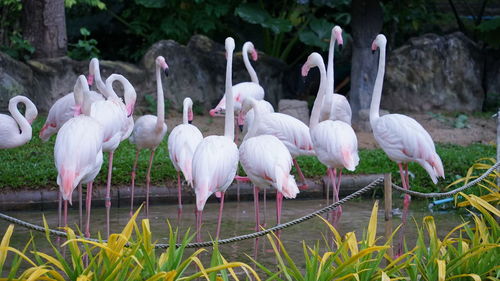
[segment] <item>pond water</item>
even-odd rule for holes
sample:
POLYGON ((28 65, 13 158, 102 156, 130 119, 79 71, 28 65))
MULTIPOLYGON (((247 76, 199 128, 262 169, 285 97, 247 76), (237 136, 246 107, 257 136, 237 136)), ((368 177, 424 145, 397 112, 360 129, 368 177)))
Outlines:
MULTIPOLYGON (((189 228, 195 229, 194 204, 185 204, 181 222, 177 223, 177 205, 150 205, 150 223, 154 239, 161 243, 167 243, 168 235, 167 219, 171 222, 174 227, 179 226, 182 234, 189 228)), ((323 235, 330 232, 324 223, 318 218, 314 218, 308 221, 291 227, 282 231, 281 237, 289 253, 298 264, 302 264, 303 259, 302 240, 312 246, 318 240, 323 240, 323 235)), ((240 202, 225 202, 221 233, 222 238, 227 238, 253 232, 254 226, 254 219, 253 202, 248 201, 240 202)), ((355 231, 357 239, 361 239, 363 232, 367 227, 372 208, 375 200, 369 199, 352 200, 343 206, 343 213, 339 226, 340 233, 355 231)), ((325 206, 325 200, 313 199, 309 200, 283 200, 282 222, 286 222, 310 213, 325 206)), ((250 262, 245 254, 254 256, 254 240, 244 241, 220 246, 221 251, 227 260, 250 262)), ((27 211, 8 212, 8 214, 23 220, 37 224, 42 224, 42 214, 46 217, 51 228, 57 226, 57 210, 50 210, 45 212, 27 211)), ((462 222, 462 217, 455 212, 433 213, 437 226, 438 233, 442 237, 454 227, 462 222)), ((219 204, 215 203, 210 203, 206 205, 203 217, 203 239, 210 239, 209 233, 214 237, 219 204)), ((111 223, 112 231, 120 232, 127 222, 129 215, 129 209, 112 207, 111 216, 111 223)), ((92 237, 96 237, 97 232, 105 233, 105 208, 92 208, 92 237)), ((259 240, 258 261, 266 265, 275 265, 275 257, 267 240, 263 238, 259 240)), ((424 216, 431 215, 426 201, 413 201, 411 207, 410 214, 420 225, 424 216)), ((10 245, 21 250, 29 238, 30 231, 17 225, 10 245)), ((415 246, 416 230, 414 221, 411 218, 405 232, 409 247, 415 246)), ((384 236, 386 223, 384 219, 383 208, 383 201, 379 201, 378 228, 377 236, 384 236)), ((267 200, 267 227, 275 224, 275 201, 267 200)), ((53 253, 49 250, 43 234, 35 233, 36 242, 39 249, 47 249, 48 253, 53 253)), ((70 210, 68 220, 71 225, 78 224, 78 210, 70 210)), ((0 234, 5 233, 8 223, 0 221, 0 234)), ((394 216, 391 225, 395 228, 401 221, 399 216, 394 216)), ((403 200, 395 200, 394 208, 401 206, 403 200)), ((263 205, 261 200, 261 221, 263 216, 263 205)), ((204 259, 208 265, 209 257, 206 253, 204 259)), ((145 218, 143 214, 139 218, 145 218)))

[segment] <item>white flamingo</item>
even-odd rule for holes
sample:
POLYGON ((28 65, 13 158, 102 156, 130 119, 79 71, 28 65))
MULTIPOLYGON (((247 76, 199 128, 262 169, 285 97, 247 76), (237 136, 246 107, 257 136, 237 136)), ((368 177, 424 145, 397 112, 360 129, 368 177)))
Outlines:
POLYGON ((196 126, 192 125, 193 115, 192 107, 193 103, 191 99, 188 97, 183 100, 183 123, 175 127, 171 132, 168 138, 168 145, 169 157, 177 172, 178 196, 178 216, 180 217, 182 210, 182 197, 180 174, 181 170, 186 181, 192 186, 192 165, 193 155, 198 145, 203 139, 202 133, 200 131, 196 126))
MULTIPOLYGON (((399 114, 389 114, 382 116, 379 115, 385 65, 386 37, 380 33, 372 43, 372 51, 380 50, 378 70, 373 91, 370 109, 370 123, 376 141, 392 161, 397 163, 399 170, 403 187, 408 190, 410 189, 408 171, 408 162, 415 162, 419 164, 424 168, 431 178, 435 185, 438 177, 445 178, 442 162, 435 150, 434 142, 428 132, 413 118, 399 114)), ((402 221, 404 227, 406 225, 407 215, 410 203, 410 196, 405 193, 402 221)), ((402 230, 400 244, 398 248, 399 254, 401 254, 402 248, 402 236, 405 230, 402 230)))
POLYGON ((328 120, 338 120, 343 121, 350 125, 351 125, 352 114, 350 106, 345 96, 335 93, 334 92, 334 51, 335 41, 337 41, 339 46, 342 46, 343 42, 342 35, 342 30, 339 26, 335 26, 332 30, 331 34, 331 38, 329 48, 328 62, 327 69, 327 86, 326 91, 321 108, 320 115, 320 121, 328 120))
POLYGON ((131 137, 129 139, 130 142, 136 145, 136 155, 133 167, 132 174, 131 207, 130 215, 132 216, 133 212, 134 189, 135 185, 135 178, 137 162, 140 150, 144 149, 148 149, 151 151, 146 178, 146 216, 149 216, 149 196, 150 174, 155 151, 163 139, 167 131, 167 125, 165 124, 164 99, 160 68, 167 77, 169 68, 163 56, 158 56, 155 61, 156 67, 157 95, 157 116, 151 115, 145 115, 140 117, 135 123, 131 137))
POLYGON ((32 129, 31 124, 36 119, 38 112, 36 107, 31 100, 24 96, 16 96, 10 99, 8 108, 12 116, 0 114, 0 149, 13 148, 23 145, 31 140, 32 136, 32 129), (19 103, 23 103, 26 107, 25 116, 22 115, 17 107, 19 103))
POLYGON ((225 41, 226 55, 227 59, 226 76, 226 83, 227 111, 225 115, 225 129, 224 136, 209 136, 204 138, 197 147, 193 156, 193 186, 196 194, 197 240, 201 241, 201 230, 202 212, 209 196, 215 192, 220 193, 221 199, 217 228, 216 238, 219 237, 224 199, 224 193, 232 182, 234 180, 238 166, 238 149, 234 141, 234 118, 232 76, 232 63, 234 47, 235 44, 233 38, 229 37, 225 41))
MULTIPOLYGON (((338 201, 339 191, 343 167, 353 172, 359 161, 356 136, 353 130, 347 123, 338 120, 334 121, 330 120, 319 122, 320 109, 323 102, 325 91, 326 73, 322 57, 317 53, 312 53, 308 58, 302 69, 302 75, 306 77, 310 68, 315 67, 319 68, 321 79, 319 90, 311 113, 310 128, 311 136, 318 159, 321 163, 327 166, 327 173, 331 180, 335 200, 338 201), (337 177, 337 169, 341 169, 340 170, 337 177)), ((332 212, 332 222, 335 227, 342 213, 341 207, 338 208, 332 212)))

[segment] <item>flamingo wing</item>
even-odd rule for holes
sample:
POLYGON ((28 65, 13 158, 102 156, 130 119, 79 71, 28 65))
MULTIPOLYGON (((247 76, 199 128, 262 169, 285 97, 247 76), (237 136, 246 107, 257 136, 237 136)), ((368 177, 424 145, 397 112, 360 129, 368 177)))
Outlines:
POLYGON ((173 129, 168 138, 168 144, 169 156, 174 166, 177 171, 182 171, 186 181, 192 185, 192 161, 194 153, 198 145, 204 139, 198 128, 190 124, 180 124, 173 129))

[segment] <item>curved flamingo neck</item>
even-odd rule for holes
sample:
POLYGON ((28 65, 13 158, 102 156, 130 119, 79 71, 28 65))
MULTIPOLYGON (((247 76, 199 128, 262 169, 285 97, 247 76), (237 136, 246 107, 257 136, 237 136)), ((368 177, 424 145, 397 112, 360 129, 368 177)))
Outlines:
POLYGON ((108 98, 110 94, 107 90, 108 89, 103 81, 101 76, 100 71, 99 61, 96 59, 91 61, 91 66, 94 77, 95 82, 98 90, 104 97, 108 98))
POLYGON ((188 124, 189 122, 189 115, 188 117, 189 110, 192 110, 192 101, 190 99, 186 99, 183 104, 183 124, 188 124))
POLYGON ((334 32, 332 30, 331 36, 331 40, 330 40, 328 57, 327 72, 326 71, 327 79, 327 85, 326 89, 327 93, 334 93, 334 48, 336 40, 336 37, 334 32))
POLYGON ((18 107, 17 107, 19 103, 23 103, 26 107, 26 112, 28 112, 28 107, 30 107, 31 103, 27 101, 27 98, 20 96, 18 96, 11 99, 9 103, 9 111, 12 117, 16 122, 19 126, 21 133, 19 136, 21 143, 28 141, 31 137, 32 133, 32 128, 27 119, 19 111, 18 107))
POLYGON ((313 108, 311 113, 310 124, 310 129, 312 129, 317 125, 319 124, 320 115, 321 107, 322 106, 325 94, 325 85, 327 78, 324 63, 322 59, 320 59, 313 62, 312 66, 316 66, 319 68, 320 74, 320 85, 318 91, 317 96, 314 102, 313 108))
POLYGON ((227 54, 226 78, 226 84, 225 82, 226 92, 226 102, 225 121, 224 136, 228 137, 232 140, 234 140, 234 105, 232 87, 232 70, 233 50, 230 50, 227 54))
POLYGON ((107 100, 108 99, 120 99, 114 90, 112 85, 114 81, 118 81, 122 84, 124 91, 124 99, 127 110, 131 107, 132 112, 135 105, 136 97, 137 95, 134 88, 130 82, 122 75, 116 74, 111 74, 106 81, 106 86, 108 94, 107 100))
POLYGON ((251 81, 254 83, 259 84, 259 80, 257 76, 256 72, 251 64, 248 55, 248 51, 249 45, 248 43, 244 43, 242 53, 244 64, 251 78, 251 81))
POLYGON ((379 61, 378 70, 373 91, 372 95, 372 99, 370 107, 370 123, 372 127, 374 123, 380 116, 379 111, 381 100, 382 89, 385 70, 385 68, 386 44, 379 45, 379 61))
POLYGON ((244 138, 244 140, 246 140, 257 135, 257 131, 258 127, 257 124, 259 124, 262 116, 263 112, 258 103, 255 99, 251 98, 248 98, 244 101, 250 103, 250 106, 253 110, 254 115, 254 119, 251 125, 248 129, 248 131, 244 138))
MULTIPOLYGON (((75 105, 80 108, 80 111, 84 106, 85 101, 86 103, 86 96, 83 92, 89 91, 89 87, 87 83, 87 79, 82 75, 80 75, 77 79, 77 80, 74 87, 73 94, 75 101, 75 105)), ((77 115, 80 114, 78 111, 77 115)))
POLYGON ((164 95, 161 76, 161 68, 159 64, 157 64, 156 66, 156 70, 157 92, 157 120, 155 128, 157 132, 161 132, 163 129, 164 121, 165 117, 164 104, 164 95))

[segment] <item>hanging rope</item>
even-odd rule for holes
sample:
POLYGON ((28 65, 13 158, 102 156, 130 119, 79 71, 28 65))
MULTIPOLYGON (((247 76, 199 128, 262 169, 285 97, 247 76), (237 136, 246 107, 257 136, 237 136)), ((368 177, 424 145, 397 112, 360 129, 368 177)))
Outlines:
MULTIPOLYGON (((211 241, 192 243, 187 244, 186 248, 197 248, 213 246, 216 243, 220 245, 260 237, 268 234, 272 232, 284 229, 300 223, 332 210, 337 207, 355 198, 381 184, 384 178, 380 177, 361 189, 328 206, 302 217, 296 219, 261 231, 243 235, 219 240, 217 241, 211 241)), ((45 227, 29 223, 7 215, 0 212, 0 218, 7 221, 26 228, 37 231, 42 232, 46 231, 45 227)), ((48 229, 49 233, 56 236, 66 237, 67 236, 66 232, 50 229, 48 229)), ((78 235, 77 238, 83 239, 94 242, 106 243, 106 240, 100 240, 92 238, 86 238, 78 235)), ((161 249, 165 249, 169 247, 169 244, 156 244, 154 248, 161 249)), ((182 245, 180 244, 176 244, 176 248, 182 245)))

